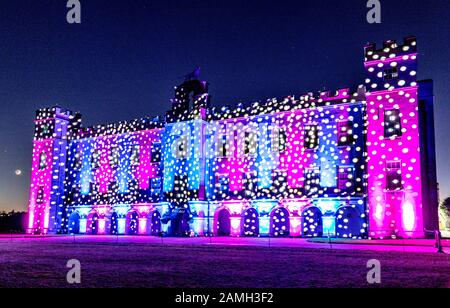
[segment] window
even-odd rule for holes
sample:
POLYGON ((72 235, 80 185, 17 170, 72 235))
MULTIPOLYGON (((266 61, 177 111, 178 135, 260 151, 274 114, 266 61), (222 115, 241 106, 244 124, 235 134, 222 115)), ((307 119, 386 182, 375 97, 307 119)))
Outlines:
POLYGON ((218 157, 227 157, 228 152, 227 137, 226 135, 222 135, 219 137, 218 144, 218 149, 217 147, 218 153, 218 157))
POLYGON ((73 168, 79 170, 77 169, 81 169, 82 165, 83 153, 81 152, 77 152, 74 157, 73 164, 73 168))
POLYGON ((338 145, 339 146, 346 146, 351 145, 354 143, 355 139, 353 133, 353 123, 350 121, 338 121, 337 124, 338 145))
POLYGON ((352 167, 339 167, 338 174, 338 189, 341 190, 352 190, 354 187, 354 168, 352 167))
POLYGON ((189 194, 188 187, 188 177, 184 175, 180 176, 176 175, 174 181, 174 187, 173 191, 170 195, 173 200, 187 200, 189 194))
POLYGON ((117 147, 113 147, 110 149, 109 162, 109 163, 112 168, 116 168, 119 164, 119 148, 117 147))
POLYGON ((47 123, 46 125, 42 125, 41 128, 41 134, 44 135, 48 135, 50 131, 50 127, 47 123))
POLYGON ((160 163, 162 160, 162 144, 160 143, 153 143, 151 147, 151 162, 154 163, 160 163))
POLYGON ((36 199, 36 203, 39 204, 43 204, 44 202, 44 189, 41 185, 38 189, 36 199))
POLYGON ((247 155, 256 155, 257 153, 257 135, 255 132, 251 131, 246 131, 244 137, 244 154, 247 155))
POLYGON ((305 140, 305 149, 310 150, 316 149, 319 145, 318 126, 316 125, 309 125, 305 126, 304 136, 305 140))
POLYGON ((229 176, 227 175, 219 175, 217 178, 217 186, 219 193, 227 195, 229 191, 229 176))
POLYGON ((320 185, 320 169, 318 168, 310 168, 305 170, 305 190, 307 194, 314 194, 318 193, 320 185))
POLYGON ((162 178, 158 177, 156 178, 151 179, 151 189, 154 190, 161 190, 162 188, 162 178))
POLYGON ((47 167, 47 154, 44 152, 42 152, 39 157, 39 170, 43 170, 44 169, 47 167))
POLYGON ((274 152, 282 153, 286 151, 286 147, 287 139, 286 132, 280 128, 279 129, 278 127, 273 129, 272 140, 272 148, 274 152))
POLYGON ((385 69, 383 75, 383 79, 386 81, 390 81, 395 80, 399 78, 398 69, 396 68, 388 68, 390 69, 385 69))
POLYGON ((272 175, 273 185, 272 184, 272 189, 273 193, 278 194, 285 193, 288 189, 288 174, 286 171, 282 170, 275 170, 272 175))
POLYGON ((130 158, 130 162, 132 166, 136 166, 140 164, 140 147, 137 145, 136 145, 132 147, 131 152, 130 158))
POLYGON ((402 181, 401 162, 402 161, 389 161, 391 162, 387 162, 386 171, 387 171, 386 180, 386 189, 389 191, 394 191, 403 189, 402 181))
POLYGON ((52 133, 53 129, 50 124, 44 124, 37 126, 36 130, 37 134, 37 137, 44 139, 53 137, 52 136, 52 133))
POLYGON ((151 192, 152 196, 157 196, 161 195, 162 187, 162 178, 158 178, 160 177, 151 179, 151 192))
POLYGON ((402 135, 402 130, 401 121, 400 110, 398 109, 391 109, 389 110, 385 110, 384 113, 384 134, 385 138, 401 137, 402 135))
POLYGON ((176 142, 176 157, 179 159, 184 159, 188 157, 188 138, 190 137, 186 136, 180 136, 176 142))
POLYGON ((100 167, 100 154, 98 150, 94 150, 94 151, 91 158, 91 165, 93 169, 96 169, 100 167))
POLYGON ((244 193, 246 198, 251 198, 255 197, 255 194, 257 190, 258 184, 258 180, 257 176, 255 172, 249 172, 244 174, 244 193))

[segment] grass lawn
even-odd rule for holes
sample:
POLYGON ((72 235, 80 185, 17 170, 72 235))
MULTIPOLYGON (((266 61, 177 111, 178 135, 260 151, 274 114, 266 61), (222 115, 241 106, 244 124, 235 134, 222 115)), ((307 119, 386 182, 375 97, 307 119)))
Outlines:
POLYGON ((313 249, 305 248, 231 247, 199 245, 192 246, 184 245, 171 246, 143 243, 75 243, 52 241, 0 241, 0 287, 73 287, 66 283, 66 262, 71 259, 79 259, 82 267, 82 287, 148 287, 213 288, 256 288, 341 287, 370 287, 366 280, 368 259, 378 259, 382 266, 382 287, 450 287, 450 256, 426 253, 412 253, 379 251, 313 249))

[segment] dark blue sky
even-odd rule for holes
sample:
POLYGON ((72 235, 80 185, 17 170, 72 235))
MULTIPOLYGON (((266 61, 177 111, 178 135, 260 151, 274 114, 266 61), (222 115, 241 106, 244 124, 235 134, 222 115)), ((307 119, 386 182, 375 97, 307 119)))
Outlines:
POLYGON ((419 79, 435 79, 438 157, 441 197, 450 195, 450 106, 447 102, 450 98, 450 2, 446 0, 415 1, 411 0, 382 0, 382 25, 369 25, 366 20, 366 0, 313 0, 303 1, 229 0, 225 1, 147 0, 118 1, 82 0, 82 25, 69 25, 66 21, 66 0, 0 0, 0 101, 3 108, 0 117, 0 209, 26 209, 31 162, 34 110, 58 104, 66 108, 82 112, 84 125, 98 124, 162 114, 169 108, 169 100, 173 95, 173 87, 180 82, 178 78, 198 65, 202 66, 202 77, 210 82, 214 105, 234 104, 251 100, 290 95, 327 88, 331 89, 362 84, 364 80, 363 61, 363 45, 370 40, 380 43, 386 39, 401 39, 409 34, 418 36, 420 56, 419 79), (16 169, 24 170, 23 176, 15 176, 16 169))

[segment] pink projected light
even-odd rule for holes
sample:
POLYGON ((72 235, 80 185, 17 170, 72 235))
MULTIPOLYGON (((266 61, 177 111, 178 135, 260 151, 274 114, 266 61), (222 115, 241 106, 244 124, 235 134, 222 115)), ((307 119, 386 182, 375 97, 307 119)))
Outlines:
POLYGON ((198 71, 175 88, 175 96, 165 116, 149 117, 117 123, 87 127, 82 126, 81 115, 57 107, 38 110, 36 114, 28 233, 133 235, 283 237, 332 237, 352 239, 381 238, 421 238, 437 228, 437 189, 433 111, 433 81, 417 81, 417 50, 415 37, 407 37, 401 45, 392 40, 386 41, 380 49, 373 43, 365 46, 365 86, 276 98, 219 108, 211 106, 208 82, 198 79, 198 71))
POLYGON ((417 79, 417 58, 415 38, 407 38, 404 46, 400 46, 394 41, 386 41, 382 50, 375 50, 370 44, 366 49, 366 59, 365 66, 368 73, 366 83, 372 91, 366 94, 367 104, 367 124, 368 180, 368 191, 370 218, 370 236, 375 237, 388 237, 392 236, 407 237, 417 237, 423 234, 422 195, 419 110, 419 97, 417 79))
POLYGON ((51 187, 51 182, 53 159, 53 148, 54 142, 51 138, 47 140, 39 141, 35 141, 34 144, 32 164, 30 191, 29 218, 28 233, 47 233, 49 226, 49 216, 51 187))

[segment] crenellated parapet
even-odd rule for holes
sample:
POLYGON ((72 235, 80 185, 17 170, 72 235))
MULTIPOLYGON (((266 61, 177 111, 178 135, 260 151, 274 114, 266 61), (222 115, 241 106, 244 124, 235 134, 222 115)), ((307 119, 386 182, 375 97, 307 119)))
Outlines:
POLYGON ((383 42, 382 48, 378 48, 375 43, 370 43, 366 45, 364 49, 365 53, 365 62, 376 61, 383 61, 387 59, 412 54, 417 52, 417 40, 415 36, 411 36, 404 38, 403 44, 399 44, 396 40, 388 40, 383 42))
POLYGON ((209 119, 210 121, 231 119, 240 117, 255 116, 285 112, 292 112, 298 110, 311 108, 332 106, 342 104, 359 102, 365 100, 365 87, 361 85, 356 90, 352 90, 349 88, 344 88, 333 91, 308 92, 297 97, 293 96, 288 96, 284 98, 280 99, 275 98, 267 100, 266 102, 258 102, 242 104, 242 103, 235 106, 227 106, 210 109, 209 119))

